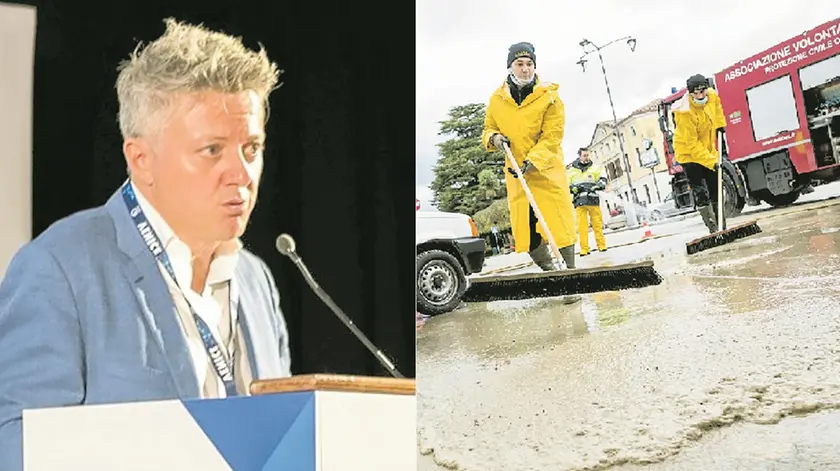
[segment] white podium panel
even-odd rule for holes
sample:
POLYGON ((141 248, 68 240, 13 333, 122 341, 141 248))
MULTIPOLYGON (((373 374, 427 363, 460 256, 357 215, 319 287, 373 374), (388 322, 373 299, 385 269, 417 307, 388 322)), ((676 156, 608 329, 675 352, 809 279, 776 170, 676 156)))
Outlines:
POLYGON ((297 391, 217 400, 170 401, 67 407, 23 411, 24 471, 84 470, 89 471, 151 471, 172 470, 235 471, 395 471, 416 469, 416 405, 415 395, 344 391, 297 391))

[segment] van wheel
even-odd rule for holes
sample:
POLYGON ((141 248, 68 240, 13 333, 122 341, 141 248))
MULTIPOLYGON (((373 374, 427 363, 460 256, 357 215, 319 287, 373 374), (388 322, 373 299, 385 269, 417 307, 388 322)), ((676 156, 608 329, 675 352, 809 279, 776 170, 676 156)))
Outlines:
POLYGON ((467 282, 463 269, 458 261, 453 255, 441 250, 431 250, 416 255, 417 302, 417 308, 421 313, 432 316, 452 311, 460 304, 461 298, 466 290, 467 282))

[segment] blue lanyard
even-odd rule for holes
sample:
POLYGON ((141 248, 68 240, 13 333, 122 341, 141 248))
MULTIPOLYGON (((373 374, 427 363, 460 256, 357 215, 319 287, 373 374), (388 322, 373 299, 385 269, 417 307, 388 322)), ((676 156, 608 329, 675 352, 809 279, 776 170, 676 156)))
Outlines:
MULTIPOLYGON (((179 285, 170 261, 157 234, 153 229, 138 202, 130 182, 126 182, 121 191, 130 215, 147 246, 150 251, 163 266, 178 288, 183 292, 179 285)), ((185 296, 183 297, 188 306, 194 319, 208 355, 218 376, 222 379, 228 397, 237 396, 234 372, 234 364, 216 340, 207 324, 197 314, 185 296)))

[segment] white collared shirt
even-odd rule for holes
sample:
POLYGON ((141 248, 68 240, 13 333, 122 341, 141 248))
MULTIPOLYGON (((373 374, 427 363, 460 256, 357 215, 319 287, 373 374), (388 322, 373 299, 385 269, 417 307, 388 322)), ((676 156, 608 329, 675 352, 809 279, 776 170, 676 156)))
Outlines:
POLYGON ((236 288, 234 274, 238 259, 241 242, 233 249, 216 255, 211 263, 203 292, 198 294, 191 288, 192 280, 191 251, 175 234, 157 211, 131 183, 138 202, 152 228, 158 236, 170 260, 178 285, 174 283, 164 266, 158 261, 158 266, 168 286, 177 311, 181 327, 190 351, 198 381, 198 387, 202 398, 222 398, 226 396, 225 388, 210 360, 189 307, 190 304, 199 317, 206 323, 219 344, 223 345, 229 355, 233 355, 235 378, 238 394, 247 394, 252 377, 241 326, 238 320, 236 288))

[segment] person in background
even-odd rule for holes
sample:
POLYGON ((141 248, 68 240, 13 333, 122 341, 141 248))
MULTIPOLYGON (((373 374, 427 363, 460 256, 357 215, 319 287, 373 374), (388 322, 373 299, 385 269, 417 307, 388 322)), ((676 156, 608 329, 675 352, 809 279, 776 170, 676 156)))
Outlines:
MULTIPOLYGON (((482 142, 488 151, 504 150, 507 145, 516 160, 568 268, 575 268, 574 247, 576 240, 573 209, 561 146, 564 134, 565 118, 564 105, 558 94, 558 85, 540 78, 536 73, 536 58, 534 46, 526 41, 509 46, 506 63, 507 75, 500 87, 491 95, 486 113, 482 142)), ((528 252, 535 264, 545 271, 556 270, 551 252, 537 218, 513 169, 509 167, 506 176, 506 185, 512 231, 517 253, 528 252)))
POLYGON ((240 241, 256 203, 262 171, 269 95, 278 83, 279 71, 263 51, 248 50, 238 38, 168 19, 165 33, 121 63, 116 84, 123 155, 129 171, 128 179, 103 206, 82 211, 57 221, 14 255, 0 287, 0 470, 22 470, 22 409, 179 399, 220 398, 247 394, 252 380, 291 376, 289 340, 274 278, 264 262, 244 248, 240 241))
POLYGON ((578 157, 570 166, 569 176, 570 190, 573 196, 573 202, 576 212, 581 257, 589 255, 589 229, 590 221, 594 232, 596 244, 600 252, 605 252, 607 247, 603 229, 603 218, 600 205, 600 198, 596 192, 606 189, 607 180, 600 166, 593 162, 590 158, 588 149, 582 147, 578 152, 578 157))
POLYGON ((698 74, 688 78, 686 82, 687 92, 671 106, 675 124, 675 130, 673 140, 675 159, 683 168, 692 190, 697 210, 710 233, 717 232, 717 168, 719 155, 717 147, 717 136, 723 133, 726 123, 719 96, 715 91, 709 88, 708 80, 703 76, 698 74))
POLYGON ((498 223, 494 222, 491 228, 491 245, 494 256, 495 255, 500 253, 500 247, 498 223))

